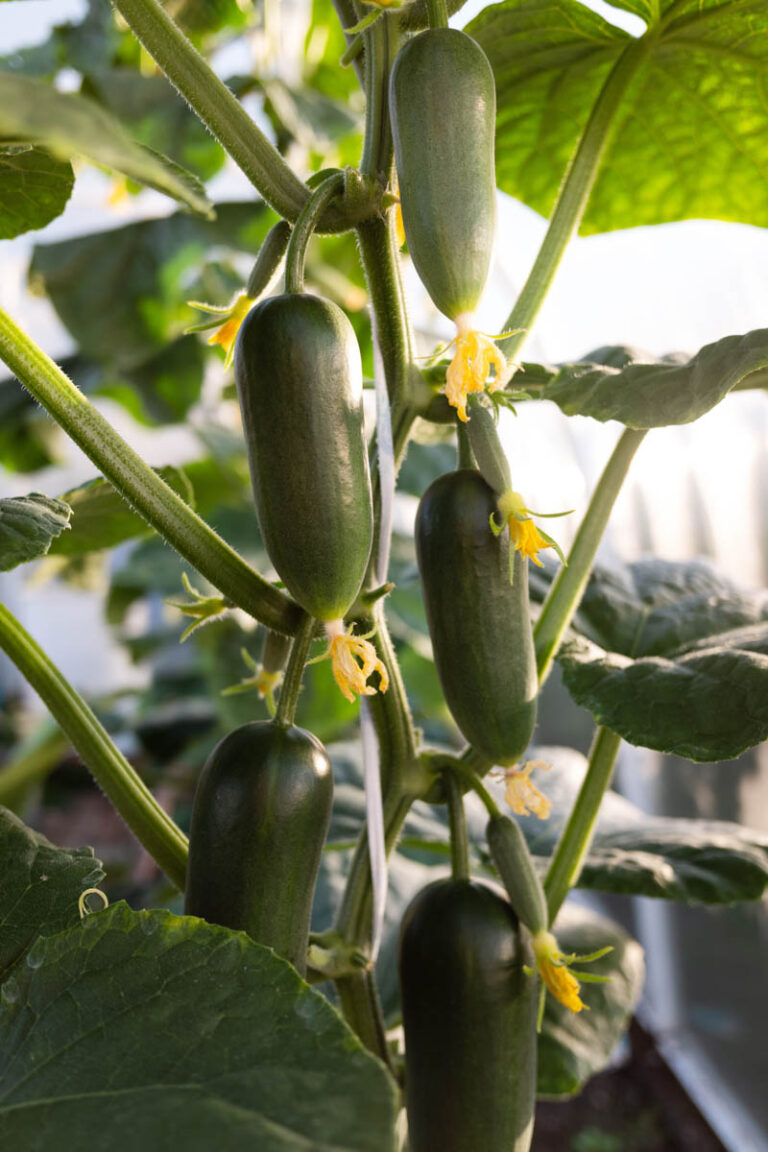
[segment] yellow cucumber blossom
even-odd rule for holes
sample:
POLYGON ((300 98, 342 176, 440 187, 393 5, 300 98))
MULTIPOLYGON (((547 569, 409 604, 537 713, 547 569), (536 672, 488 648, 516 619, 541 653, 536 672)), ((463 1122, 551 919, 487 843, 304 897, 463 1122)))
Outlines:
POLYGON ((501 518, 501 525, 497 524, 494 517, 491 518, 491 528, 498 536, 508 525, 513 552, 519 550, 524 557, 530 559, 538 566, 544 566, 538 556, 538 552, 553 547, 562 563, 566 563, 563 553, 556 541, 536 526, 532 519, 532 515, 555 517, 570 514, 570 510, 561 513, 549 514, 534 513, 527 507, 521 494, 510 488, 499 497, 497 505, 501 518))
POLYGON ((512 374, 507 359, 491 338, 472 327, 473 316, 469 313, 460 315, 456 318, 457 334, 455 340, 455 352, 446 374, 445 394, 450 404, 456 408, 458 417, 463 423, 468 421, 466 406, 469 394, 476 392, 493 392, 505 386, 512 374))
MULTIPOLYGON (((546 929, 533 934, 532 943, 537 968, 545 986, 559 1002, 574 1013, 589 1009, 580 998, 581 982, 598 983, 607 982, 612 978, 592 973, 574 972, 571 966, 575 963, 589 963, 600 959, 613 950, 611 945, 586 955, 565 955, 559 947, 556 937, 546 929)), ((543 1012, 543 999, 540 1014, 543 1012)))
POLYGON ((579 995, 581 984, 567 966, 567 957, 560 951, 556 938, 550 932, 542 931, 533 936, 532 941, 537 967, 545 985, 558 1001, 575 1013, 581 1012, 585 1007, 579 995))
POLYGON ((534 770, 548 770, 551 766, 541 760, 532 760, 522 764, 518 764, 508 768, 498 770, 494 773, 505 780, 505 800, 516 815, 523 816, 533 815, 540 819, 547 819, 551 811, 551 801, 536 786, 529 778, 534 770))
POLYGON ((225 367, 229 367, 232 362, 236 338, 243 321, 255 302, 245 291, 240 291, 228 306, 218 307, 195 301, 188 301, 190 306, 210 314, 216 318, 190 328, 186 332, 201 331, 212 328, 216 329, 208 338, 208 344, 219 345, 225 350, 225 367))
POLYGON ((356 695, 374 695, 378 689, 366 682, 374 672, 379 674, 379 692, 386 692, 390 683, 386 667, 378 657, 375 649, 369 638, 370 633, 364 636, 355 636, 352 625, 345 630, 342 619, 325 623, 325 629, 329 642, 328 650, 317 660, 331 659, 334 678, 340 690, 347 700, 353 701, 356 695))

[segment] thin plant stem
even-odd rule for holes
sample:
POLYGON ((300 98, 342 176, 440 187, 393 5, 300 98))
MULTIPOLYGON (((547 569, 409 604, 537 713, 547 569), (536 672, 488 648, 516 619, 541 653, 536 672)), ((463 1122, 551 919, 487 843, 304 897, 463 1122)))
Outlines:
POLYGON ((596 731, 590 753, 587 772, 573 808, 551 860, 544 884, 547 900, 550 925, 554 921, 569 891, 577 881, 591 842, 601 802, 610 782, 622 738, 607 727, 599 727, 596 731))
POLYGON ((426 0, 426 4, 430 28, 439 28, 448 26, 448 13, 446 0, 426 0))
POLYGON ((645 431, 626 428, 621 435, 593 492, 569 554, 567 565, 561 567, 548 593, 534 629, 534 634, 539 680, 542 684, 547 676, 564 634, 582 598, 601 539, 633 458, 645 435, 645 431))
POLYGON ((188 849, 187 839, 171 818, 161 807, 131 765, 121 754, 90 708, 39 646, 4 605, 0 604, 0 647, 19 670, 43 701, 117 811, 145 849, 180 889, 184 888, 188 849))
POLYGON ((293 724, 305 666, 308 658, 314 636, 316 622, 308 613, 295 635, 291 648, 274 718, 274 724, 287 727, 293 724))
POLYGON ((397 25, 385 15, 381 15, 365 34, 365 74, 366 112, 364 142, 360 170, 364 177, 386 183, 392 163, 392 138, 388 110, 388 95, 389 73, 392 60, 392 45, 397 43, 397 25))
POLYGON ((334 173, 321 182, 313 191, 309 199, 297 217, 287 248, 285 266, 285 288, 287 293, 301 293, 304 289, 304 266, 307 247, 327 206, 344 189, 344 177, 342 173, 334 173))
POLYGON ((456 777, 448 770, 444 775, 444 784, 448 808, 450 832, 450 847, 452 876, 454 880, 468 879, 470 875, 469 858, 469 849, 466 820, 462 793, 458 786, 456 777))
POLYGON ((23 385, 88 457, 125 500, 185 559, 232 602, 269 627, 287 634, 293 634, 303 617, 300 607, 261 577, 184 502, 137 454, 49 357, 0 309, 0 356, 23 385))
POLYGON ((641 38, 629 42, 611 71, 592 110, 566 174, 543 242, 527 280, 504 326, 504 330, 519 329, 518 333, 500 342, 500 346, 509 360, 514 360, 525 342, 547 294, 569 242, 578 230, 605 153, 621 102, 647 50, 647 43, 641 38))

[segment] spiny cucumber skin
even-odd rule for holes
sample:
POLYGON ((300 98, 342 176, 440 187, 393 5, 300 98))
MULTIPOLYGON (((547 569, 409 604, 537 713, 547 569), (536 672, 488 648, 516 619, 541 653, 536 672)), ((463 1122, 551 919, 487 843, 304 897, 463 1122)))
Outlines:
POLYGON ((372 495, 364 430, 361 356, 354 331, 343 311, 330 301, 312 295, 286 294, 265 300, 253 308, 241 326, 235 349, 235 373, 259 524, 271 561, 289 592, 307 612, 323 622, 342 618, 355 600, 362 585, 373 541, 372 495))
POLYGON ((490 516, 497 513, 494 492, 477 471, 466 469, 443 475, 432 484, 421 499, 416 522, 416 549, 435 663, 448 707, 465 739, 494 765, 511 766, 520 760, 532 738, 536 722, 538 686, 528 595, 527 560, 515 553, 514 580, 510 585, 508 532, 495 536, 490 527, 490 516))
POLYGON ((479 45, 467 35, 453 28, 428 29, 406 43, 397 56, 390 76, 390 109, 403 220, 409 251, 421 280, 439 310, 452 319, 475 310, 488 278, 496 225, 495 168, 495 82, 489 62, 479 45))

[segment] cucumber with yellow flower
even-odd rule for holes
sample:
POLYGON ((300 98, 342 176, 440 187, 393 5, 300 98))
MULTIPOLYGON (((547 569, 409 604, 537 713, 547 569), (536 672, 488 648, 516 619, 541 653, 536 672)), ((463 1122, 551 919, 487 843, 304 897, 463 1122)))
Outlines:
POLYGON ((409 251, 420 277, 437 308, 456 324, 455 356, 447 371, 446 394, 462 422, 468 419, 466 404, 469 393, 500 388, 510 373, 501 349, 475 327, 474 314, 488 278, 496 225, 494 134, 496 105, 494 77, 488 59, 478 44, 462 31, 446 28, 430 28, 406 42, 397 56, 390 76, 390 107, 402 217, 409 251))

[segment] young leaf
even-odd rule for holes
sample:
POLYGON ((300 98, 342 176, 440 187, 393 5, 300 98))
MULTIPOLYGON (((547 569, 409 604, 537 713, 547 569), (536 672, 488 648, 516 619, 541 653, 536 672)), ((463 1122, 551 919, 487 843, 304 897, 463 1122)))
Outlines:
POLYGON ((290 965, 243 934, 163 911, 134 912, 120 903, 56 937, 42 940, 3 987, 0 1044, 5 1061, 0 1096, 0 1138, 4 1147, 107 1147, 136 1152, 163 1145, 172 1131, 174 1143, 188 1152, 208 1152, 212 1148, 258 1148, 264 1152, 299 1152, 308 1148, 338 1152, 393 1152, 397 1108, 395 1087, 382 1065, 371 1057, 323 996, 309 988, 290 965))
POLYGON ((642 429, 692 422, 714 407, 730 390, 753 374, 768 368, 768 329, 761 329, 739 336, 726 337, 706 346, 684 363, 643 357, 643 362, 628 362, 616 367, 586 363, 565 364, 543 390, 542 398, 552 400, 568 415, 580 414, 600 421, 617 420, 631 428, 642 429))
POLYGON ((583 635, 564 645, 558 656, 566 685, 577 703, 591 710, 598 722, 612 728, 630 742, 697 761, 710 762, 731 759, 768 737, 768 602, 764 595, 749 596, 719 576, 702 561, 678 563, 651 560, 636 562, 619 571, 599 569, 592 576, 580 608, 577 624, 583 635))
POLYGON ((0 499, 0 572, 11 570, 19 565, 43 556, 48 552, 54 539, 67 529, 72 509, 64 502, 35 492, 26 496, 0 499))
POLYGON ((28 231, 42 228, 64 211, 74 184, 74 175, 70 161, 56 159, 43 149, 24 146, 20 147, 0 147, 0 239, 9 239, 28 231))
POLYGON ((547 997, 538 1054, 537 1095, 542 1096, 568 1096, 577 1093, 588 1079, 607 1064, 617 1043, 628 1024, 641 993, 644 977, 643 948, 615 923, 583 907, 570 905, 562 910, 553 928, 561 950, 567 954, 586 955, 610 946, 611 951, 590 965, 587 974, 608 977, 606 982, 589 982, 583 993, 584 1002, 590 1009, 577 1014, 564 1007, 552 996, 547 997))
MULTIPOLYGON (((628 895, 652 897, 692 904, 700 903, 714 905, 761 899, 768 887, 768 834, 732 822, 650 816, 610 789, 603 798, 593 840, 577 884, 582 889, 628 895)), ((537 747, 530 754, 552 765, 541 782, 553 807, 548 821, 522 817, 520 823, 533 856, 543 858, 551 856, 585 775, 587 759, 573 748, 537 747)))
MULTIPOLYGON (((83 355, 132 374, 149 359, 169 351, 168 345, 188 327, 194 315, 185 303, 191 294, 211 298, 205 284, 192 287, 209 249, 214 246, 240 252, 257 252, 273 218, 271 213, 261 204, 235 202, 217 205, 217 219, 209 223, 179 212, 161 219, 139 221, 120 228, 35 247, 29 278, 35 289, 46 291, 61 319, 78 344, 83 355), (120 293, 104 292, 104 284, 120 284, 120 293)), ((224 291, 231 294, 232 283, 224 291)), ((171 355, 178 357, 178 347, 171 355)))
MULTIPOLYGON (((150 530, 145 520, 136 513, 131 508, 106 480, 97 478, 65 493, 61 498, 72 511, 71 531, 52 544, 48 554, 71 557, 81 556, 91 552, 113 547, 129 539, 149 534, 150 530)), ((168 467, 157 470, 166 483, 190 505, 195 505, 192 487, 183 470, 175 467, 168 467)))
POLYGON ((20 75, 0 73, 0 135, 14 142, 32 142, 45 148, 61 159, 83 156, 91 161, 171 196, 209 220, 215 214, 202 186, 191 173, 180 174, 155 155, 132 140, 117 121, 97 104, 81 96, 59 92, 46 82, 20 75))
POLYGON ((100 883, 104 876, 99 861, 95 859, 91 848, 64 849, 53 846, 46 838, 25 826, 15 815, 0 807, 0 874, 3 880, 0 890, 0 979, 4 977, 39 935, 49 936, 79 922, 78 899, 84 890, 100 883))
MULTIPOLYGON (((649 24, 645 52, 617 110, 602 163, 581 227, 582 235, 698 217, 768 225, 764 174, 768 160, 768 108, 764 99, 763 78, 768 55, 763 0, 702 4, 700 0, 666 0, 652 5, 646 0, 616 0, 616 6, 639 16, 649 24)), ((487 52, 495 74, 498 94, 497 179, 502 189, 548 217, 565 171, 599 93, 614 65, 633 38, 574 0, 507 0, 484 9, 466 28, 487 52)))

